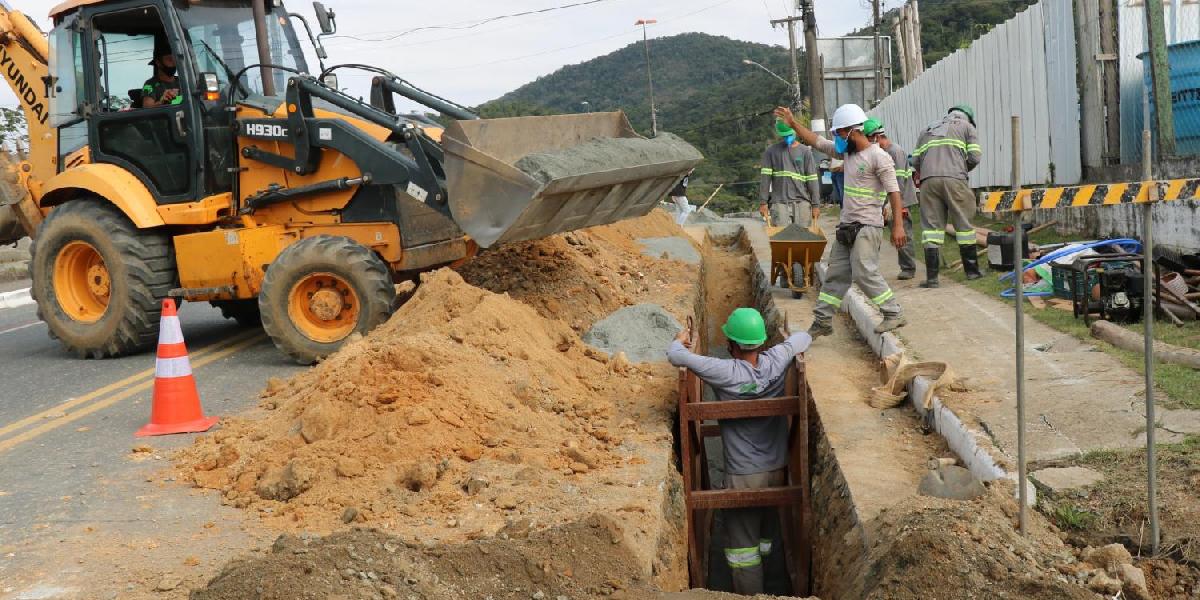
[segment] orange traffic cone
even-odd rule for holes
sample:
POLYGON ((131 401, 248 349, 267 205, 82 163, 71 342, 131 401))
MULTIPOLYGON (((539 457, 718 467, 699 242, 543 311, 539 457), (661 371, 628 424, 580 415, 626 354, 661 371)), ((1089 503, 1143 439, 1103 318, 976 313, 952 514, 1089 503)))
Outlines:
POLYGON ((163 303, 150 422, 135 433, 137 437, 200 432, 206 431, 218 422, 218 417, 204 417, 196 385, 192 372, 178 317, 174 300, 167 298, 163 303))

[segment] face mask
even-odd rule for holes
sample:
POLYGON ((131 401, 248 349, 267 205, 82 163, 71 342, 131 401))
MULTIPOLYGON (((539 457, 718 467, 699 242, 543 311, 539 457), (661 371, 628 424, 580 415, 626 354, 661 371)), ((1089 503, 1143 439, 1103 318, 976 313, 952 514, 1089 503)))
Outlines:
POLYGON ((786 145, 790 146, 794 143, 796 139, 796 135, 789 135, 784 138, 786 145))
POLYGON ((835 133, 834 138, 835 151, 840 154, 844 154, 848 148, 849 144, 848 139, 841 136, 835 133))
POLYGON ((177 71, 177 67, 163 65, 161 68, 164 74, 168 76, 175 76, 177 71))

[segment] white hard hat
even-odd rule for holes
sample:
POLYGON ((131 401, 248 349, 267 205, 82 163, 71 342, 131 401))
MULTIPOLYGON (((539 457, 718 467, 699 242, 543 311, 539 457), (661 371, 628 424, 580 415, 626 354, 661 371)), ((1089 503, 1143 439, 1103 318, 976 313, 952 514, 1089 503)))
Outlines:
POLYGON ((832 118, 832 130, 836 131, 844 128, 862 125, 868 118, 864 110, 859 106, 855 104, 844 104, 836 109, 832 118))

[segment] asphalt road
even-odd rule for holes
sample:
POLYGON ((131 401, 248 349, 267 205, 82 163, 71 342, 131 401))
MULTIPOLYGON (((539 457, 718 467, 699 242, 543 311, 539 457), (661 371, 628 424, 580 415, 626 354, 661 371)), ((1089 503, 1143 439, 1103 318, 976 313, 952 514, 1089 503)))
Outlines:
MULTIPOLYGON (((45 324, 38 321, 33 305, 0 310, 0 598, 21 597, 22 589, 34 584, 70 589, 80 581, 57 581, 67 575, 53 565, 65 560, 57 546, 78 533, 76 523, 117 524, 112 539, 154 534, 164 521, 194 526, 206 517, 219 515, 221 508, 216 497, 191 495, 179 485, 162 487, 159 472, 168 465, 163 452, 191 442, 191 435, 136 439, 133 434, 149 418, 155 358, 153 353, 110 360, 79 360, 48 336, 45 324), (131 461, 131 448, 142 441, 152 446, 159 461, 131 461), (37 581, 39 572, 57 582, 37 581)), ((260 329, 242 329, 206 304, 184 304, 179 313, 205 412, 210 415, 233 415, 255 406, 258 394, 269 377, 285 377, 301 369, 276 350, 260 329)), ((87 580, 84 558, 71 556, 79 580, 87 580)))

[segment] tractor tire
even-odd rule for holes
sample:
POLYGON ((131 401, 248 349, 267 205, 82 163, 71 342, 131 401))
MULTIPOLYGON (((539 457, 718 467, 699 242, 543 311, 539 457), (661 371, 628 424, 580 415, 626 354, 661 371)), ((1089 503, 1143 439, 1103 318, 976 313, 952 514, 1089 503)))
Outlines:
POLYGON ((262 321, 258 299, 244 299, 242 300, 231 300, 211 301, 210 304, 221 311, 223 318, 235 320, 240 327, 247 328, 253 328, 261 326, 262 321))
POLYGON ((50 336, 81 358, 110 358, 144 351, 153 347, 158 337, 162 302, 178 279, 170 236, 160 231, 139 229, 119 210, 100 198, 86 197, 69 201, 55 208, 39 227, 31 250, 30 273, 32 282, 31 293, 37 304, 37 316, 47 324, 50 336))
POLYGON ((268 267, 258 301, 264 329, 279 349, 301 364, 311 364, 337 351, 353 333, 367 334, 390 317, 396 292, 388 265, 371 250, 346 237, 322 235, 304 239, 286 248, 268 267))

